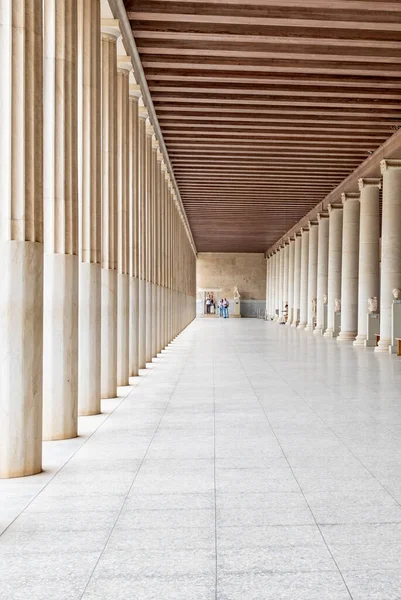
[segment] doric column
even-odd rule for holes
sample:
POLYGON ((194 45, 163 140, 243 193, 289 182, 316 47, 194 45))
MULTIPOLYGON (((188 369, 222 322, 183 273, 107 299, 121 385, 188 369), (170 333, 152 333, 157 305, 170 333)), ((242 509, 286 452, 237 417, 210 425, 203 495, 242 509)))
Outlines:
POLYGON ((294 259, 294 291, 293 310, 293 314, 292 327, 297 327, 299 322, 300 304, 301 278, 301 246, 302 242, 301 237, 301 232, 296 233, 294 238, 295 242, 294 259))
POLYGON ((44 349, 43 372, 43 436, 45 440, 69 439, 77 436, 78 410, 78 237, 77 84, 77 0, 55 2, 51 0, 44 0, 44 211, 44 349))
POLYGON ((287 320, 288 318, 288 300, 289 278, 289 243, 285 241, 284 250, 284 265, 283 288, 283 311, 287 313, 287 320))
POLYGON ((305 329, 309 333, 314 330, 314 323, 317 300, 317 274, 318 252, 318 237, 319 229, 317 221, 309 221, 309 241, 308 264, 308 279, 307 302, 307 325, 305 329))
POLYGON ((0 184, 1 194, 0 225, 0 251, 2 270, 0 309, 0 478, 19 477, 41 472, 42 454, 42 392, 43 328, 43 252, 42 111, 43 88, 42 73, 42 2, 2 0, 0 6, 0 105, 2 111, 0 133, 0 184))
POLYGON ((316 327, 313 333, 323 335, 325 328, 325 320, 324 315, 328 292, 328 258, 329 236, 329 214, 324 212, 318 214, 318 251, 317 274, 317 306, 316 327))
POLYGON ((327 328, 323 335, 327 337, 333 337, 334 333, 334 321, 335 299, 341 299, 341 280, 342 254, 343 208, 342 204, 331 204, 328 206, 329 216, 329 236, 328 269, 328 285, 327 328))
POLYGON ((102 231, 101 314, 101 398, 111 398, 117 396, 117 237, 118 233, 117 224, 117 141, 116 137, 117 105, 117 62, 116 43, 120 35, 118 21, 106 19, 102 19, 101 51, 102 85, 101 91, 102 97, 101 109, 102 125, 101 133, 102 137, 102 218, 101 227, 102 231))
POLYGON ((128 135, 129 159, 129 205, 128 209, 129 215, 129 266, 130 284, 129 307, 129 376, 138 376, 139 372, 139 162, 138 158, 139 150, 139 133, 138 110, 138 102, 141 92, 139 86, 132 84, 129 87, 129 112, 128 135))
POLYGON ((284 282, 284 246, 281 246, 279 250, 279 276, 278 301, 279 311, 278 320, 280 323, 283 313, 283 304, 284 298, 283 300, 284 282))
POLYGON ((152 292, 152 276, 153 240, 152 236, 153 202, 152 196, 153 192, 153 153, 152 148, 154 129, 148 119, 146 126, 146 303, 147 307, 146 316, 146 362, 149 363, 152 361, 152 333, 153 315, 152 292))
POLYGON ((128 129, 129 123, 129 74, 132 69, 131 59, 127 56, 122 56, 117 59, 117 198, 117 221, 118 225, 117 244, 117 386, 124 386, 129 384, 129 290, 130 286, 129 265, 129 161, 128 129))
POLYGON ((163 347, 162 338, 162 305, 163 301, 162 294, 163 289, 162 286, 162 259, 163 261, 162 252, 162 212, 163 208, 162 204, 163 186, 164 174, 162 170, 163 160, 163 156, 159 149, 157 155, 157 187, 156 210, 156 273, 157 295, 157 301, 156 305, 157 309, 156 351, 156 355, 161 352, 163 347))
POLYGON ((289 238, 288 242, 289 244, 289 259, 288 282, 288 318, 286 323, 287 327, 291 325, 293 318, 294 291, 294 259, 295 243, 293 239, 289 238))
POLYGON ((357 193, 348 193, 342 194, 343 210, 343 225, 342 258, 341 295, 341 331, 337 339, 338 342, 354 340, 357 333, 358 311, 358 277, 359 255, 359 231, 360 213, 359 192, 357 193))
POLYGON ((79 326, 78 375, 78 406, 80 415, 100 414, 101 380, 101 208, 100 111, 100 0, 84 0, 78 4, 78 180, 79 216, 79 326))
POLYGON ((151 196, 151 227, 150 234, 151 244, 150 251, 151 273, 151 278, 152 318, 151 341, 151 352, 152 358, 157 357, 157 329, 158 325, 157 308, 158 301, 157 278, 157 220, 158 216, 157 209, 158 187, 158 167, 157 154, 159 146, 157 139, 153 135, 152 140, 152 182, 151 187, 152 191, 151 196))
POLYGON ((138 293, 139 299, 139 316, 138 337, 139 347, 138 352, 139 368, 142 369, 146 368, 146 317, 147 313, 146 294, 146 122, 148 113, 146 107, 139 107, 138 118, 139 116, 139 132, 138 136, 139 142, 139 150, 138 157, 139 165, 138 169, 139 187, 139 242, 138 255, 139 263, 138 267, 139 271, 139 289, 138 293))
POLYGON ((308 272, 309 250, 309 230, 307 226, 301 229, 302 238, 301 236, 301 270, 300 293, 300 322, 297 329, 303 329, 307 326, 308 310, 307 302, 308 284, 308 272))
POLYGON ((381 170, 383 177, 382 233, 381 260, 380 303, 380 340, 378 345, 375 349, 376 352, 388 351, 390 347, 392 334, 391 326, 392 318, 393 289, 401 289, 401 159, 388 159, 381 162, 381 170))
POLYGON ((273 256, 273 319, 277 321, 277 312, 279 303, 278 296, 278 253, 275 249, 273 256))
POLYGON ((381 185, 381 179, 359 179, 360 199, 360 225, 359 248, 359 270, 358 293, 358 334, 353 345, 364 345, 367 338, 367 329, 368 299, 375 296, 379 301, 380 291, 380 257, 379 253, 380 227, 379 200, 381 185))

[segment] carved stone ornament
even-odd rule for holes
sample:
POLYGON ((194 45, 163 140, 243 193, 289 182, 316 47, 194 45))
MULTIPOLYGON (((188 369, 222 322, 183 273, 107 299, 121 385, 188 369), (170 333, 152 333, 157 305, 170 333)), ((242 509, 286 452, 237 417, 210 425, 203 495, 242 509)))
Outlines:
POLYGON ((341 312, 341 299, 337 298, 336 297, 334 304, 334 311, 337 312, 341 312))
POLYGON ((377 297, 371 297, 369 298, 368 299, 368 311, 370 314, 375 313, 377 312, 378 306, 378 301, 377 297))
POLYGON ((315 317, 317 313, 317 299, 318 298, 314 297, 312 299, 312 313, 313 317, 315 317))
POLYGON ((328 304, 328 296, 329 295, 325 294, 323 296, 323 304, 326 305, 328 304))
POLYGON ((240 294, 238 290, 238 287, 236 286, 234 286, 233 292, 234 300, 237 301, 240 299, 240 294))
POLYGON ((401 289, 397 288, 394 288, 392 291, 393 297, 396 301, 397 300, 401 299, 401 289))

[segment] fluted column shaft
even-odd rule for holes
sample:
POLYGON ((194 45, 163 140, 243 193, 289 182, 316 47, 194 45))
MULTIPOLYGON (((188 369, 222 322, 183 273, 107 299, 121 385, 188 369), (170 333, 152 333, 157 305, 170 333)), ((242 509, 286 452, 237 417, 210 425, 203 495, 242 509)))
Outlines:
POLYGON ((25 0, 0 0, 0 103, 2 111, 0 134, 0 253, 2 265, 2 286, 0 301, 0 478, 27 476, 41 472, 42 454, 43 269, 43 251, 42 110, 43 89, 42 72, 42 3, 25 0))
POLYGON ((102 123, 101 135, 102 139, 102 213, 101 228, 102 232, 101 267, 101 394, 101 398, 111 398, 117 396, 117 237, 118 233, 117 206, 117 75, 117 65, 116 42, 119 36, 118 21, 102 20, 101 53, 102 85, 101 89, 102 99, 101 109, 102 123))
POLYGON ((367 335, 368 298, 375 297, 379 300, 380 292, 380 261, 379 250, 380 228, 379 200, 381 184, 381 179, 359 179, 360 199, 360 225, 359 248, 359 269, 358 292, 358 334, 353 345, 364 345, 367 335))
POLYGON ((77 92, 77 0, 55 2, 51 0, 44 0, 44 220, 44 345, 43 368, 43 437, 47 440, 69 439, 77 436, 78 410, 78 219, 77 92))
POLYGON ((294 291, 293 310, 293 314, 292 327, 297 327, 299 318, 300 306, 301 279, 301 246, 302 242, 301 237, 301 233, 297 233, 295 236, 294 264, 294 291))
POLYGON ((303 329, 307 326, 308 312, 308 273, 309 251, 309 231, 306 227, 301 230, 302 234, 301 243, 301 270, 300 293, 300 322, 298 326, 299 329, 303 329))
POLYGON ((401 289, 401 160, 389 159, 381 162, 381 169, 383 177, 382 233, 381 269, 380 292, 380 341, 375 350, 379 352, 389 350, 392 334, 392 319, 393 289, 401 289))
POLYGON ((152 247, 153 242, 152 238, 153 200, 152 196, 153 192, 153 172, 152 147, 153 127, 147 122, 146 131, 146 303, 147 307, 146 316, 146 362, 149 363, 152 361, 152 328, 153 322, 152 285, 152 256, 153 258, 152 247))
POLYGON ((342 253, 343 209, 342 205, 329 205, 329 235, 328 280, 328 288, 327 329, 324 334, 327 337, 333 337, 334 331, 334 319, 335 299, 341 299, 341 281, 342 253))
POLYGON ((278 316, 280 322, 283 314, 283 308, 284 276, 284 246, 282 246, 279 251, 279 314, 278 316))
POLYGON ((317 301, 317 274, 318 252, 318 239, 319 229, 317 221, 311 221, 309 224, 309 241, 308 264, 308 279, 307 302, 307 322, 306 331, 311 332, 314 328, 314 320, 316 316, 314 313, 317 301))
POLYGON ((138 112, 139 120, 139 132, 138 136, 139 144, 138 162, 139 196, 139 212, 138 223, 139 227, 138 262, 139 280, 138 284, 139 308, 138 342, 139 346, 138 351, 138 360, 140 369, 146 368, 146 317, 147 313, 146 294, 146 124, 147 112, 145 108, 140 107, 138 112))
POLYGON ((157 329, 158 325, 157 308, 158 299, 157 280, 157 221, 158 217, 157 210, 158 182, 157 170, 158 168, 157 154, 158 144, 154 136, 152 139, 152 174, 151 215, 151 245, 150 250, 151 272, 152 304, 152 318, 151 341, 151 354, 152 358, 157 357, 157 329))
POLYGON ((328 214, 324 213, 318 213, 318 251, 317 274, 317 305, 316 326, 314 333, 322 335, 325 329, 325 321, 324 317, 325 305, 325 299, 327 298, 328 290, 328 259, 329 237, 329 221, 328 214))
POLYGON ((134 85, 130 85, 129 94, 128 137, 129 159, 128 163, 129 177, 129 204, 128 208, 129 220, 129 267, 130 283, 129 306, 129 376, 138 376, 139 372, 139 321, 140 317, 139 312, 139 162, 138 158, 139 150, 139 133, 138 100, 140 96, 140 91, 139 86, 134 85))
POLYGON ((122 57, 118 59, 117 80, 117 226, 118 230, 117 237, 117 386, 124 386, 129 384, 129 290, 130 286, 129 277, 129 167, 129 146, 128 142, 129 112, 129 74, 132 69, 130 57, 122 57))
POLYGON ((294 275, 295 243, 293 239, 289 239, 289 260, 288 283, 288 317, 286 325, 289 326, 291 325, 293 318, 294 296, 294 275))
POLYGON ((101 169, 100 150, 101 146, 100 91, 100 0, 82 0, 78 5, 78 173, 79 221, 79 330, 78 369, 78 406, 80 415, 92 415, 100 413, 101 383, 101 169))
POLYGON ((284 248, 284 264, 283 287, 283 311, 287 313, 287 319, 288 317, 288 299, 289 277, 289 245, 286 241, 284 248))
POLYGON ((355 339, 357 333, 358 315, 358 278, 359 256, 359 236, 360 210, 359 193, 347 193, 342 195, 343 205, 343 229, 342 252, 341 306, 341 331, 337 339, 338 342, 347 341, 351 341, 355 339))

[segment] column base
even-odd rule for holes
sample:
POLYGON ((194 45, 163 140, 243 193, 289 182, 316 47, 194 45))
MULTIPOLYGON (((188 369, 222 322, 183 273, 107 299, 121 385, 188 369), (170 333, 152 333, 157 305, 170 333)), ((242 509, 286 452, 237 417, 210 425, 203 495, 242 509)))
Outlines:
POLYGON ((305 332, 309 333, 313 333, 314 329, 313 331, 313 326, 309 324, 307 324, 305 328, 305 332))
POLYGON ((327 328, 323 335, 323 337, 329 338, 333 338, 335 337, 334 333, 334 329, 332 328, 327 328))
POLYGON ((118 273, 117 276, 117 386, 125 386, 129 385, 129 274, 118 273))
POLYGON ((138 336, 138 369, 146 369, 146 314, 147 310, 146 305, 146 283, 144 279, 139 279, 138 284, 138 295, 139 313, 138 336))
POLYGON ((353 346, 358 347, 366 347, 367 336, 365 335, 357 335, 353 343, 353 346))
POLYGON ((129 373, 130 377, 138 376, 139 372, 138 368, 139 360, 139 281, 137 277, 130 277, 129 319, 129 373))
POLYGON ((317 326, 313 331, 313 335, 318 335, 323 336, 324 330, 322 326, 317 326))
POLYGON ((102 298, 101 313, 101 399, 113 398, 117 396, 117 273, 115 270, 102 268, 101 273, 102 298))
POLYGON ((288 320, 287 321, 285 324, 286 327, 290 327, 291 326, 291 322, 292 321, 288 320))
POLYGON ((357 334, 357 332, 345 332, 341 331, 337 338, 337 342, 352 342, 354 341, 357 334))
POLYGON ((389 353, 391 350, 391 340, 389 339, 383 339, 385 340, 380 339, 377 346, 376 346, 374 351, 378 353, 389 353))
POLYGON ((298 324, 297 321, 293 321, 291 324, 292 329, 293 328, 297 328, 298 324))
POLYGON ((306 326, 306 323, 299 323, 299 326, 298 324, 297 329, 301 330, 305 330, 306 326))

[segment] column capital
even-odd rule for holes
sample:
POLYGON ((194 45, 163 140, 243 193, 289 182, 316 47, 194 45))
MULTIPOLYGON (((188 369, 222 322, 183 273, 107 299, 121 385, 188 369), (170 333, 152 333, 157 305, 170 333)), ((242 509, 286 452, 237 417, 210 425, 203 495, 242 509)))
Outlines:
POLYGON ((303 235, 305 233, 309 232, 309 225, 306 225, 302 227, 300 231, 301 235, 303 235))
POLYGON ((308 221, 308 227, 311 228, 318 225, 318 220, 312 220, 308 221))
POLYGON ((333 211, 336 210, 343 209, 343 207, 342 203, 329 203, 327 207, 329 214, 333 211))
POLYGON ((361 192, 363 188, 368 187, 378 187, 380 190, 382 186, 380 178, 360 178, 358 181, 358 187, 361 192))
POLYGON ((159 142, 155 135, 153 135, 152 140, 152 149, 158 151, 160 151, 160 147, 159 142))
POLYGON ((317 220, 319 224, 322 219, 325 219, 329 217, 329 213, 325 211, 324 211, 317 213, 317 220))
POLYGON ((154 132, 154 128, 149 119, 149 117, 146 122, 146 134, 147 136, 151 136, 153 139, 154 132))
POLYGON ((138 113, 139 118, 146 120, 148 119, 148 111, 146 107, 144 106, 140 106, 138 112, 138 113))
POLYGON ((293 234, 293 239, 295 242, 296 238, 301 237, 301 230, 293 234))
POLYGON ((139 85, 135 84, 130 84, 129 87, 129 95, 132 99, 133 98, 139 99, 142 95, 141 89, 139 85))
POLYGON ((383 159, 380 163, 381 172, 382 174, 386 171, 391 168, 401 168, 401 159, 383 159))
POLYGON ((124 73, 124 75, 130 76, 129 75, 129 74, 133 69, 131 58, 132 57, 128 56, 122 55, 124 56, 118 56, 117 59, 117 68, 119 72, 124 73))
POLYGON ((163 159, 163 155, 161 151, 160 150, 159 148, 157 151, 157 161, 161 163, 162 163, 163 159))
POLYGON ((109 39, 115 43, 121 37, 120 24, 119 19, 101 19, 101 32, 102 38, 109 39))
POLYGON ((346 192, 341 194, 342 203, 345 204, 345 202, 350 201, 348 200, 354 201, 358 201, 359 203, 360 197, 360 193, 358 192, 346 192))

